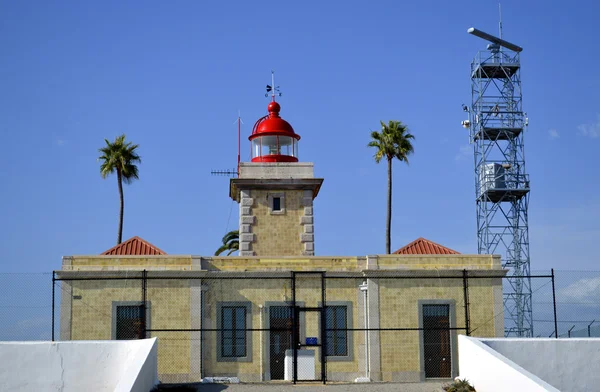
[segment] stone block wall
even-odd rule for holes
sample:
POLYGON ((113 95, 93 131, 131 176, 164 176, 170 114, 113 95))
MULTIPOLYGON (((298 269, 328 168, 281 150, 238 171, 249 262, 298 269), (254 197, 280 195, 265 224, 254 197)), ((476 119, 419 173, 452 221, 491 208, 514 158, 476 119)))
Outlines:
POLYGON ((314 255, 314 223, 312 191, 296 190, 242 190, 240 200, 240 256, 267 256, 271 255, 284 256, 314 255), (269 204, 269 198, 272 194, 282 197, 283 209, 282 213, 272 213, 269 204))

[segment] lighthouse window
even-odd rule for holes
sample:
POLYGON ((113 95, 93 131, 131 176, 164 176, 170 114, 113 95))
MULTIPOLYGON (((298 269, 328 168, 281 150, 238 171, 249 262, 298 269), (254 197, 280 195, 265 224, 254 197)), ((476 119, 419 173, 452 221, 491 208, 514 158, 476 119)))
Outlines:
POLYGON ((285 200, 284 193, 274 193, 268 195, 268 200, 269 210, 270 214, 281 215, 285 214, 285 200))
POLYGON ((273 200, 273 211, 280 211, 281 209, 281 198, 279 197, 274 197, 273 200))

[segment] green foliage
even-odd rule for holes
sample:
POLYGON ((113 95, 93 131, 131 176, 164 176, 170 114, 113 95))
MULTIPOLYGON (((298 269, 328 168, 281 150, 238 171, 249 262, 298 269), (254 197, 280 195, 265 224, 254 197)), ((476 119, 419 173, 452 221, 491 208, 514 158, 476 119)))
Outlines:
POLYGON ((378 164, 384 156, 388 160, 395 158, 408 164, 408 156, 415 151, 411 142, 414 137, 409 131, 406 125, 399 121, 390 120, 387 125, 382 121, 380 121, 381 127, 381 132, 375 131, 371 132, 371 142, 367 145, 377 149, 374 155, 375 160, 378 164))
POLYGON ((106 146, 98 150, 102 155, 98 158, 101 162, 100 170, 102 178, 105 178, 109 175, 116 172, 118 176, 122 177, 124 183, 129 184, 135 179, 139 179, 137 163, 141 163, 141 159, 136 150, 140 145, 135 145, 130 142, 125 142, 125 133, 115 138, 114 142, 105 139, 106 146))
POLYGON ((228 251, 227 256, 236 251, 239 250, 239 230, 234 230, 227 233, 222 239, 222 246, 218 248, 215 253, 215 257, 226 251, 228 251))
POLYGON ((447 392, 476 392, 475 388, 466 380, 468 379, 462 379, 462 380, 457 377, 452 383, 443 387, 443 389, 447 392))

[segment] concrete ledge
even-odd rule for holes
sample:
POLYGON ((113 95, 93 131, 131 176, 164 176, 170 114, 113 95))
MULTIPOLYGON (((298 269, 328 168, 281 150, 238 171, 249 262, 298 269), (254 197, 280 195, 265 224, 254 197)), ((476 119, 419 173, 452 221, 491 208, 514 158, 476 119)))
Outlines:
MULTIPOLYGON (((241 192, 248 189, 257 190, 275 190, 279 191, 284 190, 296 190, 300 189, 309 190, 311 198, 316 198, 324 179, 320 178, 302 178, 298 179, 294 178, 256 179, 251 178, 234 178, 230 180, 230 197, 237 201, 241 201, 242 206, 252 206, 252 204, 245 204, 251 198, 242 197, 241 192)), ((312 206, 312 199, 311 201, 311 205, 304 205, 307 206, 312 206)))
POLYGON ((310 162, 297 162, 279 163, 271 162, 267 163, 257 162, 240 162, 240 178, 314 178, 314 163, 310 162))
MULTIPOLYGON (((485 339, 480 339, 459 335, 458 339, 459 353, 459 368, 460 378, 466 378, 475 387, 478 392, 499 391, 558 392, 558 389, 496 351, 484 343, 485 339)), ((571 386, 579 385, 584 389, 576 389, 570 388, 569 391, 585 391, 595 388, 591 385, 585 386, 580 376, 587 372, 579 370, 569 380, 571 386)), ((548 358, 535 356, 534 360, 541 362, 542 367, 548 358)), ((519 346, 525 355, 527 351, 522 349, 525 343, 521 342, 519 346)), ((590 362, 598 363, 597 359, 589 358, 590 362)), ((560 360, 561 366, 568 364, 560 360)), ((529 338, 529 342, 537 339, 529 338)))
POLYGON ((206 377, 201 380, 201 383, 207 383, 226 384, 239 384, 240 382, 239 378, 237 377, 206 377))
POLYGON ((600 338, 572 338, 568 339, 538 338, 480 338, 479 341, 506 358, 547 383, 562 391, 587 391, 597 389, 600 384, 600 338))
MULTIPOLYGON (((137 342, 138 347, 136 355, 129 361, 124 364, 124 368, 123 375, 113 392, 143 392, 151 390, 154 386, 158 384, 158 376, 157 371, 158 367, 157 356, 157 338, 151 338, 142 340, 137 342), (142 341, 150 341, 146 343, 142 341)), ((128 341, 130 345, 136 343, 135 341, 128 341)))
POLYGON ((122 341, 80 341, 58 342, 0 342, 0 383, 3 391, 26 390, 37 391, 58 390, 66 392, 87 391, 148 392, 158 383, 157 362, 157 338, 122 341))

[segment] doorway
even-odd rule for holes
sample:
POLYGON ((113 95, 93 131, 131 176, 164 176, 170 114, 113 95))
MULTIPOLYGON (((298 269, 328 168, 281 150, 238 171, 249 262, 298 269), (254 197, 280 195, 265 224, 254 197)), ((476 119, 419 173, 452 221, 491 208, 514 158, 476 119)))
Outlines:
POLYGON ((270 375, 271 380, 283 380, 285 372, 285 356, 286 350, 292 349, 292 326, 293 321, 292 314, 293 308, 290 306, 269 306, 269 337, 270 375))
POLYGON ((450 304, 422 304, 422 352, 424 363, 424 368, 425 378, 452 378, 452 351, 450 323, 450 304))

